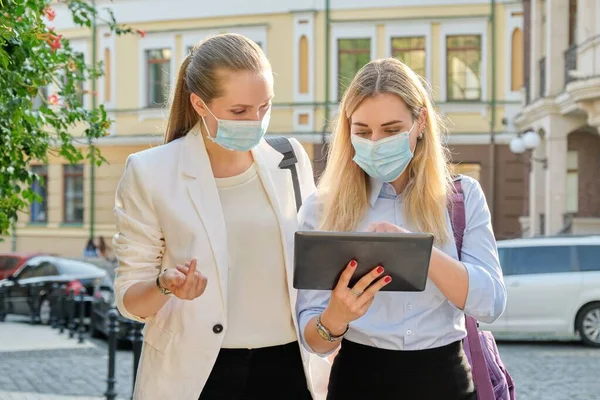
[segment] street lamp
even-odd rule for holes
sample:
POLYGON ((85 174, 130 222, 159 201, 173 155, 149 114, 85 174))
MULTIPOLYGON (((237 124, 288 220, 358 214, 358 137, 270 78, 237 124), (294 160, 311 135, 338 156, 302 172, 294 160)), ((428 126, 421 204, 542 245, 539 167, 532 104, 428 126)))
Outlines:
MULTIPOLYGON (((538 147, 541 142, 541 139, 538 133, 534 132, 533 130, 529 130, 523 134, 513 138, 509 144, 510 151, 514 154, 521 155, 530 150, 533 150, 538 147)), ((548 164, 547 158, 540 159, 536 158, 531 155, 530 160, 542 163, 543 168, 546 169, 548 164)))

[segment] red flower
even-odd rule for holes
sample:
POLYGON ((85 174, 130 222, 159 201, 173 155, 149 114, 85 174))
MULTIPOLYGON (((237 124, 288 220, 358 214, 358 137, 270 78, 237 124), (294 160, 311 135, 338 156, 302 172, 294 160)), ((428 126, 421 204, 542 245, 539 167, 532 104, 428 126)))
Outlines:
POLYGON ((62 35, 58 35, 56 34, 52 31, 50 31, 46 36, 46 41, 50 46, 53 51, 55 51, 61 47, 62 45, 61 41, 62 37, 62 35))
POLYGON ((44 14, 49 21, 53 21, 55 19, 56 13, 50 6, 47 6, 44 10, 44 14))
POLYGON ((48 97, 48 102, 52 105, 57 105, 59 102, 59 96, 57 94, 53 94, 48 97))
POLYGON ((136 33, 140 35, 141 38, 144 38, 146 36, 147 32, 144 30, 136 29, 136 33))

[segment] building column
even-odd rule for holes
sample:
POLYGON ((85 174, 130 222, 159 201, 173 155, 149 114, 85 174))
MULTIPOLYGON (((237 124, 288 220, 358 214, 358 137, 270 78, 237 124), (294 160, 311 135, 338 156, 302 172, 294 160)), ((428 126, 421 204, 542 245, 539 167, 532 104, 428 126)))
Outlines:
POLYGON ((530 101, 532 102, 539 97, 537 95, 539 86, 538 61, 541 57, 540 44, 540 27, 541 23, 540 0, 531 0, 530 7, 529 45, 530 50, 529 61, 529 85, 530 101))
POLYGON ((564 215, 566 212, 566 194, 567 154, 568 146, 567 137, 572 128, 571 124, 559 115, 552 115, 547 117, 546 134, 546 157, 547 161, 546 178, 545 215, 545 235, 555 235, 564 227, 564 215))
POLYGON ((553 97, 563 92, 565 81, 564 77, 565 67, 564 51, 568 48, 569 28, 569 1, 561 0, 546 0, 546 52, 546 94, 553 97))
POLYGON ((533 161, 533 158, 538 159, 542 159, 546 156, 545 139, 544 137, 538 147, 532 151, 532 159, 530 162, 529 193, 529 220, 530 228, 527 236, 535 236, 542 235, 546 232, 542 232, 540 228, 540 214, 545 213, 546 185, 545 178, 546 180, 546 171, 542 163, 533 161))

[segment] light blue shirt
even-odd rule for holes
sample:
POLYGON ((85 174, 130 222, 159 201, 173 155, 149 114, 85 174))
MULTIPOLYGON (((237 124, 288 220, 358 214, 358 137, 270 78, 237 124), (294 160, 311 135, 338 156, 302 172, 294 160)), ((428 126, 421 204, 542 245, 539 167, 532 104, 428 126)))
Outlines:
MULTIPOLYGON (((431 280, 427 280, 426 289, 422 292, 379 292, 365 315, 350 324, 346 339, 364 345, 393 350, 419 350, 443 346, 462 339, 466 336, 464 312, 483 322, 490 323, 496 320, 504 310, 506 302, 506 291, 499 262, 495 238, 492 230, 490 214, 482 189, 477 180, 464 176, 462 180, 465 202, 466 225, 462 250, 462 261, 468 272, 469 286, 465 309, 461 311, 445 297, 431 280)), ((407 224, 404 212, 403 195, 397 195, 392 185, 371 179, 370 207, 356 231, 364 231, 370 223, 386 221, 413 231, 407 224)), ((329 301, 330 291, 299 290, 296 309, 303 345, 311 351, 304 338, 305 327, 310 320, 324 311, 329 301)), ((314 194, 307 199, 299 213, 300 230, 315 230, 318 225, 319 207, 318 197, 314 194)), ((439 249, 458 260, 455 241, 453 237, 439 249)), ((447 222, 450 227, 450 217, 447 212, 447 222)))

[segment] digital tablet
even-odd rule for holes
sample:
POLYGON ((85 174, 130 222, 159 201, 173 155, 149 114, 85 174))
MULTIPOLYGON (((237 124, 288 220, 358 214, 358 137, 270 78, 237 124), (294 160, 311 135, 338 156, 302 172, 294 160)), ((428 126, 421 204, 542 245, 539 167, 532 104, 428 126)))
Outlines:
POLYGON ((294 285, 295 289, 322 290, 332 290, 336 285, 343 270, 352 259, 356 260, 358 265, 350 284, 350 288, 362 277, 376 267, 382 265, 386 270, 381 276, 391 275, 392 281, 381 289, 381 291, 421 291, 425 290, 434 237, 430 234, 396 233, 377 233, 300 231, 295 233, 294 285))

